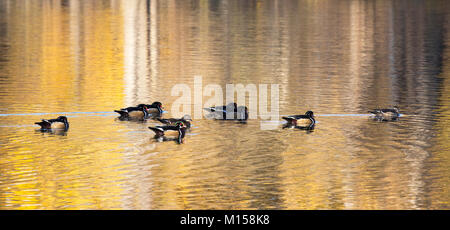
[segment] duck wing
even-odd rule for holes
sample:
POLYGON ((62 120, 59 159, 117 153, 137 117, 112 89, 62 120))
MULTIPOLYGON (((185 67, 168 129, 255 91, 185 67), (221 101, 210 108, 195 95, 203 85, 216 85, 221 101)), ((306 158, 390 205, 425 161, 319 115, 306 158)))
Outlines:
POLYGON ((374 114, 389 113, 396 113, 398 112, 394 109, 375 109, 367 112, 374 114))
MULTIPOLYGON (((227 106, 218 106, 214 107, 204 108, 204 110, 211 112, 227 112, 227 106)), ((232 106, 231 109, 233 109, 232 106)))
POLYGON ((156 136, 164 136, 164 131, 166 131, 162 128, 160 127, 162 126, 157 126, 155 127, 148 127, 149 129, 155 132, 156 136))
POLYGON ((164 124, 165 124, 169 125, 174 123, 178 121, 180 121, 180 119, 171 118, 165 119, 160 118, 156 118, 157 120, 164 124))
POLYGON ((175 131, 179 129, 178 126, 175 126, 170 125, 166 126, 162 126, 148 127, 150 129, 156 132, 164 132, 170 130, 175 130, 175 131))
POLYGON ((116 112, 120 114, 122 116, 128 116, 129 113, 135 111, 142 111, 142 108, 136 107, 126 107, 128 108, 123 108, 119 110, 114 110, 114 112, 116 112))
POLYGON ((175 130, 175 131, 179 129, 179 127, 177 126, 171 125, 167 125, 169 126, 155 126, 162 129, 165 131, 171 130, 175 130))
POLYGON ((165 119, 157 118, 155 119, 164 124, 171 124, 170 120, 169 119, 165 119))
POLYGON ((374 114, 378 114, 382 112, 382 110, 380 109, 375 109, 367 112, 374 114))
POLYGON ((381 112, 384 113, 397 113, 397 111, 393 109, 381 109, 381 112))
POLYGON ((128 116, 128 111, 126 110, 115 110, 113 111, 120 114, 120 116, 128 116))
POLYGON ((171 130, 176 131, 178 131, 180 128, 177 126, 167 125, 169 126, 163 126, 147 127, 151 130, 154 131, 157 136, 163 136, 165 131, 171 130))
POLYGON ((309 119, 309 117, 305 115, 289 115, 291 116, 286 116, 281 118, 284 119, 288 121, 291 121, 301 119, 309 119))

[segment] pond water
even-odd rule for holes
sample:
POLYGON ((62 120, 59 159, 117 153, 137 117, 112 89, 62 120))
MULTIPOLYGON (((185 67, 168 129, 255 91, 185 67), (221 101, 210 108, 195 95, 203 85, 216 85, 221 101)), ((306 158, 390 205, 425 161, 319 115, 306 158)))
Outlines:
MULTIPOLYGON (((450 209, 450 7, 446 0, 418 1, 161 1, 115 0, 81 1, 5 1, 0 1, 0 209, 450 209), (159 125, 158 121, 134 122, 120 121, 112 110, 142 103, 163 102, 166 112, 163 117, 172 117, 172 106, 179 97, 171 92, 176 84, 185 84, 194 89, 195 76, 201 76, 203 86, 214 84, 225 88, 226 84, 279 84, 279 115, 304 114, 308 109, 315 112, 317 123, 314 130, 283 129, 281 119, 276 129, 261 129, 262 118, 249 119, 246 124, 195 117, 183 144, 172 142, 156 142, 148 126, 159 125), (70 129, 62 135, 39 132, 34 122, 61 115, 69 117, 70 129), (398 106, 402 115, 397 122, 377 122, 368 117, 368 109, 398 106)), ((211 97, 203 95, 203 103, 211 97)))

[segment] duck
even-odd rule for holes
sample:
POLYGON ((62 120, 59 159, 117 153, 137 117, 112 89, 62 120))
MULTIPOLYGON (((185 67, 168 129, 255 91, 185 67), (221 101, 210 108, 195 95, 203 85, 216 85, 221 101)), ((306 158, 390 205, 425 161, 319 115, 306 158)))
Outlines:
POLYGON ((147 127, 151 130, 155 132, 154 140, 155 138, 159 141, 175 141, 180 144, 184 142, 185 132, 186 134, 186 128, 183 123, 184 122, 179 121, 175 123, 175 125, 158 126, 152 127, 147 127), (166 131, 175 131, 179 132, 177 138, 168 138, 164 135, 166 131))
POLYGON ((286 124, 288 125, 299 127, 314 127, 316 121, 314 117, 314 113, 312 111, 308 111, 303 115, 292 115, 284 117, 281 118, 285 120, 289 123, 286 124))
POLYGON ((42 119, 42 121, 40 122, 36 122, 34 123, 38 125, 41 127, 41 131, 42 131, 61 130, 66 131, 69 129, 69 124, 68 120, 66 116, 59 116, 58 118, 54 119, 42 119))
POLYGON ((186 114, 182 117, 178 119, 179 118, 169 118, 167 119, 157 118, 157 120, 164 124, 169 125, 173 125, 177 123, 175 122, 182 122, 186 129, 190 129, 191 125, 191 120, 192 122, 191 116, 186 114))
POLYGON ((249 115, 247 106, 239 106, 235 103, 229 103, 228 105, 205 108, 203 109, 209 112, 211 112, 212 117, 219 120, 233 120, 244 121, 248 120, 249 115))
POLYGON ((384 121, 392 121, 397 120, 400 115, 399 110, 400 109, 396 106, 392 107, 394 108, 380 109, 375 109, 367 112, 374 114, 374 118, 375 120, 384 121))

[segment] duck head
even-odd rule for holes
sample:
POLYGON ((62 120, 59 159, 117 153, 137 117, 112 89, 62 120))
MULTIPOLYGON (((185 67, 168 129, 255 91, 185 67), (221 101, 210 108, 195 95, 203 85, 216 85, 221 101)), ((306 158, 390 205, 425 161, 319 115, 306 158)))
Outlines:
POLYGON ((65 127, 65 130, 68 130, 69 126, 68 120, 66 116, 60 116, 56 119, 59 121, 63 123, 64 123, 65 127))
POLYGON ((184 127, 184 123, 180 121, 177 121, 175 124, 176 127, 179 128, 179 129, 184 127))
POLYGON ((65 116, 58 116, 60 117, 56 118, 62 122, 67 122, 67 117, 65 116))
POLYGON ((155 103, 154 101, 150 107, 153 108, 157 108, 160 114, 162 114, 163 111, 162 108, 163 110, 162 103, 157 101, 155 103))
POLYGON ((314 117, 314 113, 312 111, 308 111, 304 114, 309 117, 314 117))
POLYGON ((399 113, 399 108, 396 106, 394 106, 393 109, 396 113, 399 113))

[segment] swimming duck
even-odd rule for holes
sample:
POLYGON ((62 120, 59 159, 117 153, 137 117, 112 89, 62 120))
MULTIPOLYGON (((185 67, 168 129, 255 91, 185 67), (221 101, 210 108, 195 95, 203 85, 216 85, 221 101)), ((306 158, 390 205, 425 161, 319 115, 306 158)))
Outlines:
POLYGON ((220 106, 205 108, 203 109, 211 113, 212 117, 216 119, 227 120, 232 120, 245 121, 249 118, 248 109, 246 106, 239 106, 238 107, 236 103, 229 103, 228 105, 224 106, 220 106))
POLYGON ((173 125, 177 123, 175 122, 182 122, 184 126, 188 129, 190 129, 192 120, 190 115, 184 115, 183 117, 179 119, 175 118, 161 119, 163 118, 157 118, 157 120, 164 124, 169 125, 173 125))
POLYGON ((141 104, 135 107, 128 107, 123 109, 117 110, 113 110, 116 112, 120 114, 119 120, 143 120, 147 118, 148 118, 149 114, 147 105, 143 104, 141 104))
POLYGON ((155 134, 154 138, 160 141, 168 141, 173 140, 179 143, 183 143, 184 138, 185 136, 186 128, 183 123, 184 122, 179 121, 172 125, 163 126, 147 127, 150 129, 155 132, 155 134), (170 130, 171 131, 175 131, 179 132, 177 138, 169 138, 165 137, 165 132, 170 130))
POLYGON ((42 131, 57 130, 62 130, 67 131, 69 128, 69 124, 66 116, 59 116, 58 118, 54 119, 50 119, 48 120, 44 119, 43 118, 41 122, 35 122, 35 124, 40 125, 42 131))
POLYGON ((376 120, 385 121, 390 121, 397 120, 400 114, 399 111, 398 107, 394 106, 391 110, 391 108, 387 109, 375 109, 371 111, 367 111, 375 115, 374 117, 376 120))
POLYGON ((303 115, 293 115, 285 117, 282 117, 282 119, 286 120, 288 123, 288 125, 292 125, 300 127, 314 127, 314 126, 316 122, 314 117, 314 113, 312 111, 308 111, 303 115))

